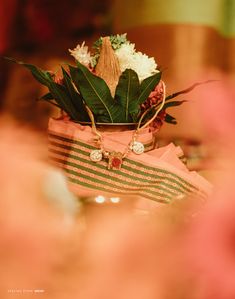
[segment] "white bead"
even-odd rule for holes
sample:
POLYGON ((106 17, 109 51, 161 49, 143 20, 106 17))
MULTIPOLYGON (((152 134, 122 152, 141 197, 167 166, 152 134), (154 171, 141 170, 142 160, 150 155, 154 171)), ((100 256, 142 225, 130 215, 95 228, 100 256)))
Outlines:
POLYGON ((143 153, 145 149, 143 144, 140 142, 135 141, 132 146, 132 150, 135 154, 139 155, 143 153))
POLYGON ((103 156, 102 155, 102 151, 100 150, 93 150, 92 152, 91 150, 90 156, 90 160, 94 162, 98 162, 102 160, 103 156))

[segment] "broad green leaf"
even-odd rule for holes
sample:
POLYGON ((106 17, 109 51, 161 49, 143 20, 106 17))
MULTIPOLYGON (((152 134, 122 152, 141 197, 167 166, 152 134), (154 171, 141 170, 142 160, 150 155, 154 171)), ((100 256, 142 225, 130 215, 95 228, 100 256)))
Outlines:
MULTIPOLYGON (((55 82, 54 81, 50 73, 49 72, 41 71, 44 72, 47 74, 47 79, 45 82, 45 84, 48 88, 52 96, 60 107, 74 120, 78 120, 78 113, 77 113, 75 108, 65 87, 62 85, 55 82)), ((34 71, 37 76, 38 69, 39 68, 35 67, 34 71)))
POLYGON ((95 115, 97 119, 101 119, 106 122, 110 122, 112 123, 118 121, 120 117, 120 106, 116 103, 112 97, 109 89, 107 85, 103 79, 93 74, 84 66, 81 63, 77 62, 77 67, 69 66, 70 70, 71 77, 75 85, 81 94, 84 100, 87 105, 95 115))
MULTIPOLYGON (((65 86, 55 83, 50 72, 42 70, 34 65, 22 62, 20 62, 10 58, 7 59, 11 61, 19 64, 27 68, 32 74, 37 81, 46 86, 47 86, 50 92, 50 95, 54 98, 60 108, 61 107, 73 120, 78 120, 78 113, 77 113, 69 94, 65 86)), ((49 94, 46 96, 49 97, 49 94)))
POLYGON ((139 94, 139 88, 140 88, 138 76, 135 71, 134 71, 130 69, 126 69, 121 75, 116 89, 115 96, 115 100, 122 106, 121 108, 123 112, 124 120, 122 121, 128 122, 132 121, 131 112, 138 110, 139 106, 137 101, 139 94))
POLYGON ((65 87, 62 85, 55 83, 52 79, 51 82, 48 83, 48 87, 52 95, 60 107, 74 120, 79 120, 78 112, 77 112, 65 87))
POLYGON ((76 112, 79 118, 79 120, 84 121, 88 121, 90 120, 84 104, 82 96, 76 91, 71 81, 71 79, 69 75, 62 66, 62 71, 64 80, 64 84, 63 84, 67 90, 69 96, 72 103, 76 110, 76 112))
POLYGON ((151 92, 154 88, 159 82, 161 78, 161 72, 159 72, 155 74, 154 75, 149 77, 142 81, 141 85, 140 86, 140 92, 139 96, 137 100, 138 105, 140 105, 145 102, 146 98, 147 99, 151 92))

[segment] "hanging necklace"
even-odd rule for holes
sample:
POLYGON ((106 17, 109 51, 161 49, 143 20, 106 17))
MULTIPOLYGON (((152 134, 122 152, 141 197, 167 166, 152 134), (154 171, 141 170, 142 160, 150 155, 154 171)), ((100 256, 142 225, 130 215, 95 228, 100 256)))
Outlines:
POLYGON ((96 163, 101 161, 104 159, 108 161, 108 169, 120 169, 122 165, 123 161, 128 155, 131 151, 137 155, 139 155, 143 153, 145 149, 144 144, 139 141, 137 141, 140 131, 149 126, 150 123, 157 117, 159 113, 162 109, 165 103, 165 85, 163 82, 163 99, 160 106, 156 111, 151 119, 141 126, 143 119, 150 110, 156 106, 151 107, 142 114, 136 128, 133 133, 130 141, 124 151, 125 152, 109 151, 104 148, 103 136, 101 132, 97 129, 93 113, 87 105, 86 108, 89 116, 91 120, 92 128, 92 132, 94 135, 94 141, 96 145, 97 149, 92 150, 90 153, 90 160, 96 163))

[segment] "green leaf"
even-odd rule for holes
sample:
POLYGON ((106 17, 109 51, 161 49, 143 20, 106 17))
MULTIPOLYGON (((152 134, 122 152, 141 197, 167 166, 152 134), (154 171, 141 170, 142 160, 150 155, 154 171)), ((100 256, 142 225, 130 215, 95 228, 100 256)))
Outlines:
POLYGON ((195 87, 205 84, 215 82, 218 80, 209 80, 202 82, 198 82, 187 88, 178 92, 172 94, 166 97, 166 101, 168 101, 182 94, 188 93, 188 92, 192 91, 195 87))
POLYGON ((66 86, 61 85, 54 82, 53 78, 50 72, 42 70, 34 65, 22 62, 17 61, 14 59, 9 58, 7 59, 11 61, 19 64, 27 68, 32 74, 37 81, 46 86, 47 86, 50 92, 46 95, 42 99, 49 101, 53 98, 61 109, 62 109, 74 120, 79 120, 78 113, 76 110, 76 108, 73 103, 73 100, 70 95, 69 91, 68 91, 66 86))
POLYGON ((156 107, 154 106, 150 108, 149 108, 148 112, 147 112, 142 121, 142 123, 145 123, 153 117, 156 112, 156 107))
POLYGON ((181 105, 185 102, 188 102, 185 100, 181 100, 183 101, 174 101, 168 102, 164 104, 163 109, 166 109, 170 107, 180 106, 181 105))
POLYGON ((130 69, 126 69, 121 75, 119 79, 119 82, 116 89, 115 95, 115 99, 121 106, 124 116, 124 122, 130 122, 134 120, 132 118, 130 113, 135 114, 132 112, 138 110, 139 106, 137 101, 139 94, 139 88, 140 88, 138 76, 135 71, 134 71, 130 69))
POLYGON ((40 97, 39 100, 41 100, 50 101, 54 99, 54 98, 50 92, 40 97))
POLYGON ((52 79, 51 82, 48 83, 48 87, 52 95, 60 107, 74 120, 79 120, 78 112, 77 112, 65 87, 62 85, 55 83, 52 79))
POLYGON ((38 99, 39 101, 42 100, 47 102, 61 109, 63 108, 61 107, 56 103, 55 102, 54 98, 50 92, 42 96, 38 99))
POLYGON ((137 123, 140 116, 140 113, 131 113, 132 121, 135 123, 137 123))
POLYGON ((159 72, 155 74, 154 75, 149 77, 142 81, 141 85, 140 86, 140 94, 137 100, 138 105, 140 105, 145 102, 151 92, 154 88, 159 82, 161 78, 161 72, 159 72))
POLYGON ((64 81, 64 85, 67 90, 69 96, 72 103, 75 108, 79 118, 79 120, 84 121, 88 121, 90 120, 84 104, 82 96, 76 91, 71 81, 71 79, 69 75, 62 66, 62 70, 64 81))
POLYGON ((166 114, 165 118, 165 122, 172 124, 175 124, 173 125, 177 124, 177 123, 176 119, 172 116, 168 114, 166 114))
POLYGON ((103 79, 93 74, 84 66, 81 63, 77 62, 77 67, 69 66, 70 70, 71 77, 75 85, 81 94, 84 100, 87 105, 95 115, 97 120, 107 122, 114 122, 119 121, 121 113, 120 112, 120 107, 114 100, 111 95, 111 93, 107 85, 103 79))
POLYGON ((94 42, 92 47, 98 51, 99 51, 102 44, 102 38, 100 37, 99 39, 94 42))
POLYGON ((43 70, 39 68, 34 65, 26 63, 19 61, 16 60, 12 58, 6 57, 6 59, 12 62, 22 65, 31 71, 32 74, 37 81, 46 86, 48 85, 48 81, 52 80, 51 79, 51 76, 49 72, 47 71, 43 71, 43 70))

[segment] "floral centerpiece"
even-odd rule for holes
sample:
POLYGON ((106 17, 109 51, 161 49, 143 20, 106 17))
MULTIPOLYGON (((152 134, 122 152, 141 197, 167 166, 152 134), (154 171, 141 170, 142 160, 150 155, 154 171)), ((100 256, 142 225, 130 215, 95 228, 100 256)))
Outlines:
POLYGON ((63 116, 57 119, 50 118, 48 130, 50 143, 49 147, 51 160, 66 172, 74 192, 80 196, 87 196, 96 194, 102 190, 102 194, 134 195, 164 203, 181 198, 190 193, 196 193, 205 198, 209 188, 207 182, 195 174, 191 174, 178 158, 183 152, 172 144, 162 149, 156 149, 155 142, 155 134, 164 121, 176 125, 176 119, 165 111, 170 107, 181 105, 184 101, 171 100, 181 94, 189 91, 198 84, 167 97, 165 85, 161 78, 162 73, 158 68, 154 58, 137 51, 134 44, 127 40, 126 34, 100 38, 94 44, 92 54, 84 43, 69 51, 76 61, 76 65, 64 64, 59 75, 39 68, 29 63, 17 62, 30 70, 33 76, 42 84, 48 88, 48 93, 41 97, 41 100, 48 102, 60 108, 63 116), (98 127, 99 124, 116 126, 127 125, 134 125, 134 127, 116 132, 108 132, 98 127))
MULTIPOLYGON (((142 121, 147 121, 158 107, 163 99, 163 82, 161 79, 162 72, 158 69, 154 58, 135 50, 135 45, 126 39, 126 34, 122 34, 98 39, 93 46, 93 53, 90 52, 84 42, 73 50, 69 50, 76 62, 76 66, 67 64, 61 67, 62 72, 62 76, 58 76, 54 73, 40 69, 33 65, 27 63, 19 62, 31 71, 36 80, 47 87, 49 92, 40 99, 57 106, 67 113, 71 120, 86 122, 90 121, 86 106, 91 110, 94 115, 95 121, 99 123, 137 123, 145 111, 149 109, 149 113, 145 113, 145 117, 142 121)), ((152 125, 155 126, 161 126, 163 121, 176 125, 176 119, 165 111, 169 107, 181 105, 184 101, 171 101, 174 97, 189 90, 184 91, 165 97, 165 103, 152 125)))

